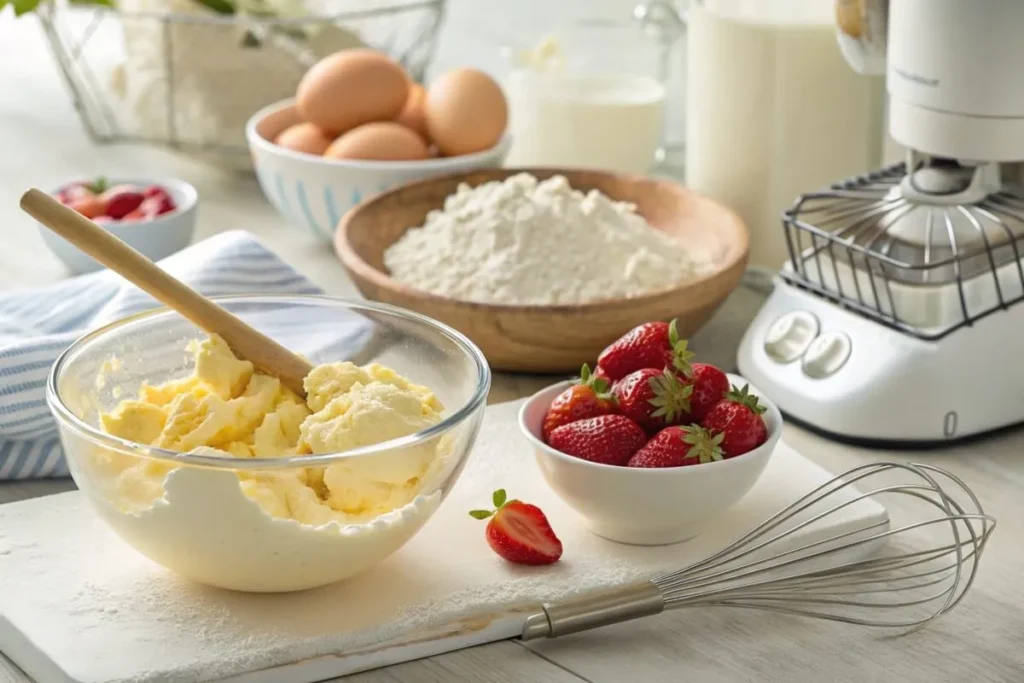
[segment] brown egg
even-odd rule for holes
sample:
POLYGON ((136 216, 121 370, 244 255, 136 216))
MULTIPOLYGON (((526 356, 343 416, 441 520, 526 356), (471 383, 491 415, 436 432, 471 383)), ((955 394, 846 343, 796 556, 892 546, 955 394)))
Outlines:
POLYGON ((362 125, 347 132, 333 142, 324 154, 325 158, 357 160, 399 161, 408 160, 420 160, 428 158, 427 146, 419 135, 403 125, 393 122, 375 122, 362 125))
POLYGON ((305 120, 311 122, 330 134, 337 135, 369 122, 391 120, 400 113, 408 98, 409 82, 403 68, 383 54, 369 49, 349 49, 325 57, 308 70, 299 83, 296 102, 298 110, 305 120))
POLYGON ((426 92, 422 85, 413 82, 409 88, 408 98, 402 110, 394 121, 415 131, 427 140, 428 135, 424 108, 426 92))
POLYGON ((457 156, 489 149, 499 141, 506 128, 508 116, 507 102, 499 85, 488 74, 472 69, 460 69, 444 74, 428 88, 425 106, 426 119, 429 136, 445 156, 457 156))
POLYGON ((295 151, 319 156, 323 154, 330 145, 333 138, 326 135, 313 123, 303 122, 288 127, 274 139, 274 143, 282 147, 295 151))

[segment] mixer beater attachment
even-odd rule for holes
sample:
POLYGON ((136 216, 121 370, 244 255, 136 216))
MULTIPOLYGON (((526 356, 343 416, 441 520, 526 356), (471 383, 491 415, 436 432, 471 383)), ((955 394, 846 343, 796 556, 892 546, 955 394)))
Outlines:
POLYGON ((934 341, 987 315, 1024 300, 1024 199, 1014 187, 1002 184, 1000 165, 992 163, 965 167, 954 161, 928 158, 911 152, 906 162, 838 182, 825 189, 803 195, 782 215, 790 260, 780 274, 783 279, 881 323, 920 338, 934 341))
POLYGON ((678 608, 712 606, 765 610, 868 626, 918 630, 955 607, 972 584, 984 548, 995 526, 995 519, 985 514, 977 498, 959 477, 926 464, 875 463, 860 466, 838 475, 769 518, 746 535, 711 556, 682 569, 610 591, 546 605, 526 620, 522 640, 557 637, 678 608), (925 510, 920 519, 895 525, 886 520, 812 541, 800 541, 795 535, 813 532, 815 527, 842 515, 849 506, 876 496, 893 496, 925 510), (910 481, 893 481, 893 475, 901 475, 910 481))

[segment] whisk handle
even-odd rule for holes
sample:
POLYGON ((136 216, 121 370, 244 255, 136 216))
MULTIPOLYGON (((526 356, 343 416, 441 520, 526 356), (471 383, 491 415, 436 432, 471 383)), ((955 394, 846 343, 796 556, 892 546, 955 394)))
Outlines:
POLYGON ((606 591, 552 604, 544 604, 541 611, 527 618, 520 639, 526 641, 541 638, 553 638, 660 613, 665 609, 665 600, 661 589, 649 580, 606 591))

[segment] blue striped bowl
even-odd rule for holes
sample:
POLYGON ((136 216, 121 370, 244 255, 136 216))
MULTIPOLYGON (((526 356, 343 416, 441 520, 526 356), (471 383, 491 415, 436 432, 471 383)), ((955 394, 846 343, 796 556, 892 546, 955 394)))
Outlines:
POLYGON ((256 113, 247 123, 246 136, 259 182, 267 199, 289 223, 306 230, 326 243, 331 243, 340 218, 351 208, 362 201, 391 188, 427 178, 501 166, 511 146, 511 138, 507 135, 494 147, 483 152, 457 157, 404 162, 388 161, 356 161, 329 159, 285 149, 271 142, 285 128, 302 121, 292 99, 268 106, 256 113))

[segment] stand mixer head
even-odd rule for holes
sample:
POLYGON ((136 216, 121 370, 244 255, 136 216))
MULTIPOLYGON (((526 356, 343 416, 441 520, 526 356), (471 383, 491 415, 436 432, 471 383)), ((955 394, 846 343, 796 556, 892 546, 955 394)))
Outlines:
POLYGON ((840 51, 855 70, 865 74, 885 73, 889 101, 888 132, 907 152, 906 162, 833 183, 829 187, 802 195, 782 216, 789 254, 774 291, 743 339, 738 357, 740 372, 776 401, 789 418, 851 441, 888 444, 927 444, 946 442, 1024 421, 1024 403, 1019 399, 1024 373, 1005 340, 1018 336, 1024 317, 1024 219, 1024 193, 1015 177, 1024 159, 1024 84, 1017 72, 1024 61, 1024 2, 1007 0, 835 0, 840 51))
POLYGON ((1010 0, 836 0, 840 48, 853 68, 863 74, 886 75, 890 99, 889 126, 892 137, 904 147, 935 157, 944 157, 972 163, 1024 161, 1024 88, 1020 87, 1019 65, 1024 62, 1024 43, 1018 38, 1024 23, 1024 4, 1010 0))
MULTIPOLYGON (((881 276, 888 292, 889 280, 910 285, 962 284, 980 276, 990 277, 990 305, 971 311, 961 290, 960 321, 915 321, 918 327, 944 328, 923 333, 928 338, 947 332, 994 307, 1009 305, 998 271, 1008 263, 1021 261, 1017 242, 1024 233, 1024 204, 1021 193, 1004 183, 1005 163, 1024 159, 1024 88, 1006 87, 1018 81, 1015 66, 1024 60, 1024 44, 1016 38, 1024 22, 1024 4, 1013 0, 838 0, 836 5, 839 47, 853 68, 863 74, 886 73, 889 98, 889 127, 892 137, 908 150, 906 163, 878 174, 845 181, 825 191, 802 196, 784 218, 791 255, 791 270, 806 276, 808 256, 820 261, 819 247, 860 247, 846 261, 861 274, 853 274, 852 289, 857 289, 857 278, 881 276), (811 233, 810 245, 805 246, 802 233, 811 233)), ((874 295, 870 314, 887 314, 891 323, 902 323, 893 298, 874 295)), ((840 275, 833 272, 833 293, 845 298, 840 275)), ((1024 294, 1023 276, 1017 288, 1024 294)))

